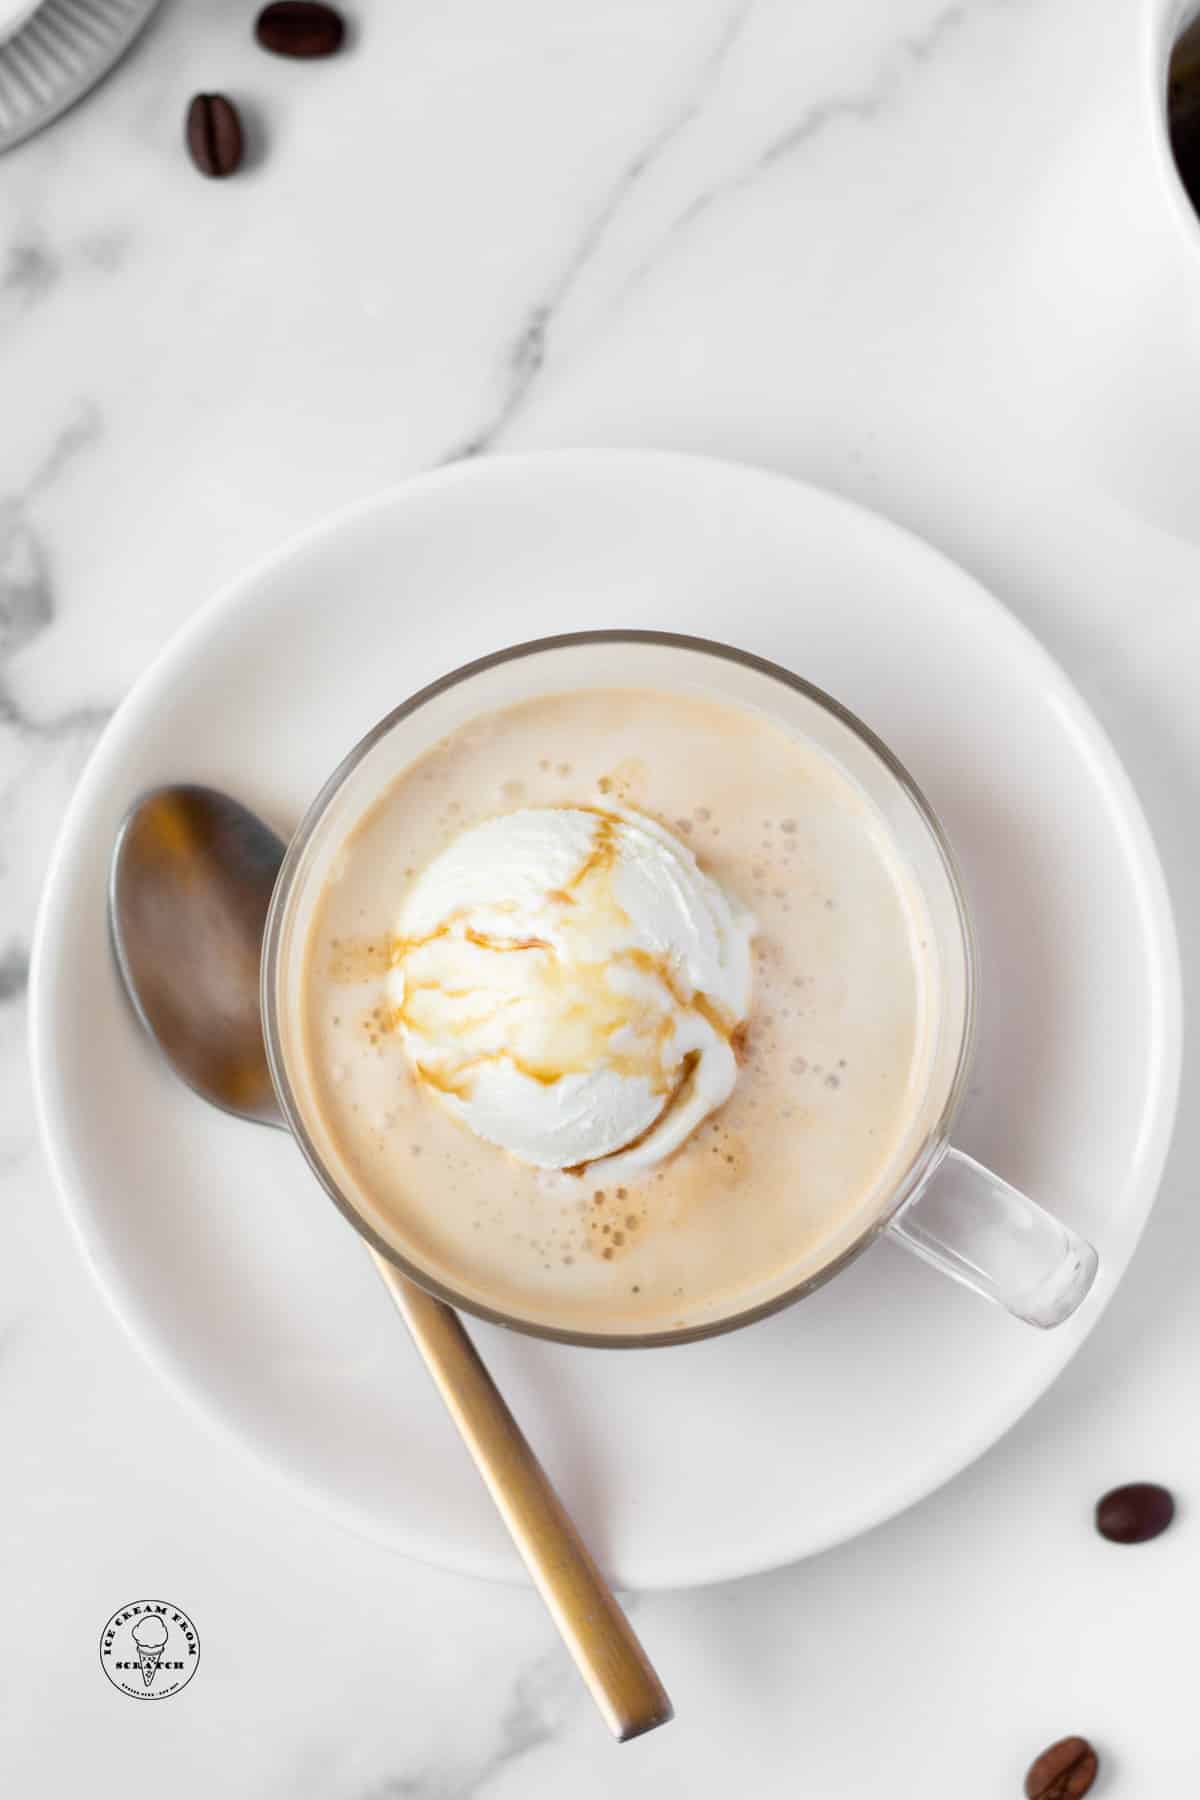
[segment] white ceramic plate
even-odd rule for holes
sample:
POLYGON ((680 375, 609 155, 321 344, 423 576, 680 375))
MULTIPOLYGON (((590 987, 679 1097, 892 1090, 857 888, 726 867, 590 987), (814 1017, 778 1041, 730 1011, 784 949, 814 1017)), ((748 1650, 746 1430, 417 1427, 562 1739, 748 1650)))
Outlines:
POLYGON ((464 1570, 506 1578, 519 1570, 514 1554, 356 1236, 317 1188, 288 1138, 217 1115, 174 1082, 131 1022, 111 967, 103 909, 106 865, 118 818, 143 787, 186 778, 230 788, 286 833, 342 753, 403 695, 463 661, 510 642, 577 627, 654 626, 723 638, 787 664, 846 702, 892 744, 940 811, 961 859, 977 916, 983 977, 981 1047, 959 1141, 1095 1240, 1102 1274, 1080 1317, 1053 1335, 1036 1334, 881 1243, 825 1290, 772 1320, 706 1344, 655 1351, 582 1351, 470 1327, 609 1573, 634 1588, 696 1584, 776 1565, 851 1536, 927 1494, 996 1440, 1052 1382, 1100 1315, 1127 1263, 1154 1199, 1173 1115, 1180 1054, 1179 976, 1168 898, 1146 825, 1110 746, 1064 676, 1026 632, 960 570, 914 538, 838 499, 763 473, 676 455, 584 452, 460 464, 338 516, 248 573, 179 634, 118 712, 85 774, 64 825, 39 920, 31 998, 34 1065, 45 1141, 78 1236, 102 1286, 148 1356, 194 1401, 319 1506, 393 1547, 464 1570))

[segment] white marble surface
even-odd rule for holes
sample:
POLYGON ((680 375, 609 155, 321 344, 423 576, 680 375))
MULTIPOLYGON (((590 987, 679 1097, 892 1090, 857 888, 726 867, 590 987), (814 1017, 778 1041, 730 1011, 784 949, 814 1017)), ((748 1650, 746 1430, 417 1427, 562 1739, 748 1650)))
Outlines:
POLYGON ((1200 659, 1200 234, 1174 190, 1157 133, 1153 47, 1171 0, 850 0, 820 8, 772 0, 617 0, 595 9, 528 0, 360 0, 353 49, 328 67, 273 62, 249 41, 250 5, 169 1, 133 56, 85 106, 0 164, 0 1409, 6 1458, 0 1551, 7 1625, 0 1779, 7 1792, 125 1794, 132 1782, 179 1800, 446 1800, 551 1795, 1016 1796, 1031 1753, 1065 1731, 1089 1733, 1106 1752, 1105 1796, 1163 1795, 1196 1776, 1191 1592, 1200 1576, 1197 1269, 1195 1054, 1167 1179, 1145 1243, 1113 1308, 1053 1394, 971 1471, 910 1515, 827 1557, 732 1587, 635 1601, 636 1619, 673 1689, 677 1723, 624 1750, 608 1743, 534 1598, 393 1560, 308 1512, 183 1411, 128 1344, 74 1254, 35 1143, 24 1047, 26 959, 39 883, 64 800, 106 716, 157 648, 219 583, 315 513, 463 451, 597 442, 675 445, 739 456, 827 483, 926 533, 987 582, 1063 661, 1111 733, 1140 790, 1168 868, 1193 992, 1200 912, 1200 711, 1193 700, 1200 659), (198 1679, 171 1705, 133 1708, 102 1679, 95 1641, 112 1608, 144 1591, 173 1597, 195 1617, 205 1647, 198 1679), (180 150, 186 98, 214 87, 237 97, 254 123, 251 167, 228 185, 201 182, 180 150), (1142 1551, 1114 1551, 1089 1530, 1090 1503, 1114 1480, 1165 1480, 1184 1502, 1170 1536, 1142 1551))

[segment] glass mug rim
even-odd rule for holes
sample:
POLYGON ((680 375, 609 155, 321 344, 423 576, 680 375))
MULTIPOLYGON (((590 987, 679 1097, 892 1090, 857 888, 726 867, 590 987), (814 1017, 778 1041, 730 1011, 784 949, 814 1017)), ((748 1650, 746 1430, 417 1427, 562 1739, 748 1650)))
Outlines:
POLYGON ((664 631, 616 628, 563 634, 525 641, 465 663, 416 691, 376 723, 341 760, 311 802, 290 841, 273 892, 265 927, 261 968, 262 1013, 267 1060, 284 1119, 325 1192, 371 1248, 420 1287, 460 1311, 529 1336, 587 1348, 647 1348, 688 1343, 722 1335, 778 1313, 827 1284, 874 1243, 935 1172, 949 1145, 950 1133, 964 1097, 976 1041, 978 976, 976 939, 956 859, 943 826, 918 784, 888 745, 848 708, 811 682, 769 659, 713 639, 664 631), (712 1321, 652 1331, 607 1333, 571 1330, 505 1312, 462 1294, 406 1257, 374 1229, 337 1182, 309 1132, 288 1072, 278 997, 280 962, 291 906, 307 849, 348 779, 381 740, 400 723, 440 695, 502 665, 556 650, 620 644, 639 644, 700 654, 759 673, 826 711, 870 751, 911 802, 937 850, 954 904, 963 953, 963 1000, 961 1033, 953 1075, 937 1117, 877 1212, 854 1239, 826 1263, 776 1295, 712 1321))

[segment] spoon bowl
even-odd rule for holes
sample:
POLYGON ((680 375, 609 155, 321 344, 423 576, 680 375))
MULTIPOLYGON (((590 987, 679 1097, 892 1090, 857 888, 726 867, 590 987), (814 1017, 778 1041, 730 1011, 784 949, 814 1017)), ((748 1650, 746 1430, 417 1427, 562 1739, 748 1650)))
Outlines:
POLYGON ((203 786, 158 788, 142 798, 125 819, 115 842, 110 873, 109 918, 113 945, 123 983, 141 1021, 176 1073, 206 1101, 243 1119, 284 1128, 265 1054, 258 986, 264 922, 286 846, 259 818, 231 797, 203 786))

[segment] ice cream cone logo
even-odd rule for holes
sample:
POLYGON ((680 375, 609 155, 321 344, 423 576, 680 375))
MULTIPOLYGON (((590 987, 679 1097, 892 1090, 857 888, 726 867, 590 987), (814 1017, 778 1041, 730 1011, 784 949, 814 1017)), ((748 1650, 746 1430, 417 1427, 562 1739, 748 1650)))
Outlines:
POLYGON ((120 1692, 135 1700, 157 1702, 179 1693, 193 1679, 199 1664, 200 1644, 197 1628, 187 1613, 170 1601, 139 1598, 118 1609, 107 1621, 100 1638, 100 1663, 106 1677, 120 1692))
POLYGON ((160 1616, 152 1615, 135 1622, 132 1631, 145 1688, 151 1687, 161 1659, 168 1635, 167 1627, 160 1616))

